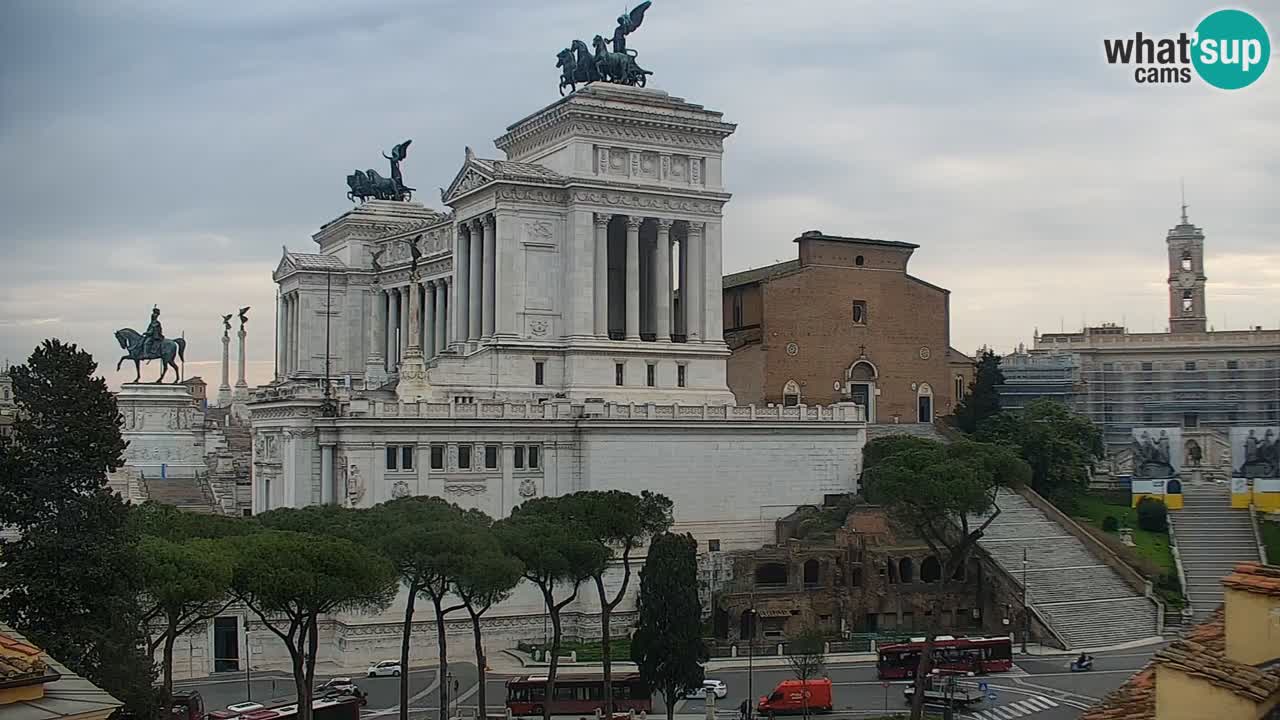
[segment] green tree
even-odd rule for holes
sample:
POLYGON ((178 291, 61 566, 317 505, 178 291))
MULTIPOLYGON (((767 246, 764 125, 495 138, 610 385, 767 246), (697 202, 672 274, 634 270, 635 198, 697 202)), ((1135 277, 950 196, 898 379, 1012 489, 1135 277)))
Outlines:
POLYGON ((314 673, 319 641, 318 624, 320 616, 340 611, 378 611, 386 608, 394 597, 396 589, 396 571, 388 561, 362 546, 343 538, 278 530, 264 531, 224 540, 234 552, 233 592, 259 618, 263 625, 283 641, 289 653, 298 701, 297 720, 311 720, 314 673))
POLYGON ((602 565, 592 576, 596 587, 601 610, 601 647, 604 687, 604 707, 612 713, 611 614, 626 595, 632 573, 631 555, 652 538, 667 531, 672 523, 672 501, 664 495, 643 491, 638 495, 618 490, 603 491, 584 491, 565 496, 562 500, 578 523, 598 542, 609 548, 614 556, 621 557, 622 581, 611 597, 605 588, 605 576, 611 564, 602 565))
POLYGON ((196 626, 219 615, 233 600, 230 591, 235 560, 223 543, 214 540, 196 539, 178 542, 152 536, 143 536, 140 543, 141 575, 146 613, 144 619, 148 626, 157 622, 163 623, 160 632, 151 634, 148 644, 148 653, 153 656, 157 648, 162 648, 162 688, 166 698, 171 697, 173 686, 173 652, 176 639, 196 626))
POLYGON ((1074 414, 1062 403, 1049 399, 1033 401, 1022 411, 1000 413, 981 424, 975 437, 979 441, 1014 446, 1032 469, 1031 486, 1046 497, 1062 498, 1087 487, 1089 472, 1092 462, 1103 457, 1104 447, 1100 430, 1086 417, 1074 414))
MULTIPOLYGON (((378 524, 376 545, 380 553, 391 561, 407 594, 402 636, 401 667, 408 671, 412 625, 417 595, 426 595, 432 602, 436 617, 440 686, 440 719, 445 720, 448 713, 450 688, 443 680, 448 674, 446 615, 463 608, 464 604, 444 605, 450 589, 473 552, 468 545, 472 526, 485 523, 440 498, 413 496, 394 500, 375 507, 373 516, 378 524)), ((400 678, 400 719, 408 720, 408 673, 400 678)))
POLYGON ((478 700, 481 719, 487 716, 486 674, 487 658, 482 642, 481 617, 493 606, 509 597, 522 578, 524 567, 520 560, 506 551, 493 530, 490 519, 475 513, 471 518, 466 539, 470 552, 454 577, 454 591, 461 600, 471 619, 478 674, 478 700))
POLYGON ((10 526, 17 538, 0 542, 0 613, 8 623, 68 667, 121 700, 129 712, 142 719, 156 716, 158 709, 154 664, 147 650, 142 607, 137 533, 129 522, 129 506, 107 488, 107 475, 123 465, 122 453, 126 445, 120 436, 117 406, 90 354, 57 340, 47 340, 36 348, 26 363, 9 369, 18 411, 12 439, 0 443, 0 526, 10 526))
POLYGON ((702 637, 702 611, 699 599, 696 554, 698 545, 691 535, 665 533, 654 538, 650 545, 646 562, 640 572, 640 588, 637 602, 639 618, 631 646, 631 657, 638 666, 640 676, 649 687, 663 693, 668 720, 673 720, 675 705, 688 690, 700 687, 704 680, 703 663, 708 656, 702 637))
MULTIPOLYGON (((887 509, 893 519, 925 541, 941 565, 940 578, 951 579, 965 564, 985 530, 1001 512, 996 502, 999 488, 1022 485, 1030 477, 1030 470, 1012 448, 969 441, 948 444, 933 442, 880 459, 865 471, 864 478, 869 490, 887 509)), ((933 644, 938 628, 929 626, 917 669, 911 717, 915 720, 922 718, 925 679, 931 670, 933 644)))
MULTIPOLYGON (((610 549, 594 539, 586 528, 573 518, 572 509, 563 497, 534 499, 516 507, 510 516, 494 524, 505 550, 524 564, 524 577, 540 589, 552 626, 553 634, 545 697, 553 698, 562 638, 561 610, 575 600, 582 583, 596 574, 608 563, 610 549), (556 592, 566 587, 572 589, 557 600, 556 592)), ((541 708, 544 720, 550 720, 550 703, 541 708)))
MULTIPOLYGON (((824 676, 826 667, 826 639, 818 628, 809 625, 787 643, 788 652, 787 662, 796 678, 802 682, 802 686, 807 689, 809 681, 824 676)), ((809 717, 808 692, 803 692, 802 713, 804 717, 809 717)))
POLYGON ((972 434, 976 431, 984 420, 997 414, 1002 410, 997 388, 1004 383, 1005 378, 1000 368, 1001 357, 989 349, 984 349, 978 360, 975 376, 963 398, 958 403, 954 413, 957 424, 962 431, 972 434))

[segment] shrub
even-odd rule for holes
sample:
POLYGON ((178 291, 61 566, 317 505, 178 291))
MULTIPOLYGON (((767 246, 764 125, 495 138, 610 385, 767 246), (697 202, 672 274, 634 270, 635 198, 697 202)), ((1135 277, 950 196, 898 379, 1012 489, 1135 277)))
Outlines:
POLYGON ((1144 497, 1139 502, 1136 508, 1137 516, 1137 523, 1140 529, 1151 532, 1167 532, 1168 526, 1167 509, 1163 501, 1150 497, 1144 497))
POLYGON ((1102 529, 1107 532, 1114 532, 1118 531, 1119 523, 1117 519, 1113 516, 1107 515, 1102 522, 1102 529))

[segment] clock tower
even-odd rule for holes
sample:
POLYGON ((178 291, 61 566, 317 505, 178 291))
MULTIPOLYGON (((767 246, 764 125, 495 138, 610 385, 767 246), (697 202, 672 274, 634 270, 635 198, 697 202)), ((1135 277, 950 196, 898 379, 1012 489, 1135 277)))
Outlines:
POLYGON ((1183 202, 1181 222, 1167 233, 1167 240, 1169 263, 1170 333, 1203 333, 1206 329, 1205 285, 1206 281, 1203 262, 1204 236, 1201 229, 1189 223, 1186 212, 1188 206, 1183 202))

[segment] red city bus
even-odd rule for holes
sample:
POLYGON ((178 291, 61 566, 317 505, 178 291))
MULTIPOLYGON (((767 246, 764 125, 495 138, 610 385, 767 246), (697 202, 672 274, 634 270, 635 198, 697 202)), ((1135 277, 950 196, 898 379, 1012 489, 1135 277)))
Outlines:
MULTIPOLYGON (((360 720, 361 698, 347 695, 336 695, 313 700, 313 720, 360 720)), ((221 718, 234 718, 234 720, 293 720, 297 714, 297 703, 291 700, 281 700, 268 703, 261 708, 242 713, 231 711, 216 711, 208 716, 211 720, 221 718)))
MULTIPOLYGON (((551 715, 590 715, 597 709, 603 709, 604 697, 604 678, 597 676, 557 675, 553 698, 549 703, 546 698, 546 676, 520 676, 506 681, 507 697, 506 706, 513 716, 541 716, 548 705, 551 715)), ((650 692, 637 674, 615 674, 612 681, 614 712, 624 713, 631 710, 652 713, 652 702, 650 692)))
MULTIPOLYGON (((950 636, 938 636, 934 641, 932 667, 942 670, 978 674, 1009 671, 1012 666, 1012 643, 1009 637, 980 638, 957 638, 950 636)), ((914 638, 909 642, 886 645, 879 648, 877 668, 880 679, 898 679, 914 677, 918 666, 921 652, 925 644, 923 638, 914 638)))

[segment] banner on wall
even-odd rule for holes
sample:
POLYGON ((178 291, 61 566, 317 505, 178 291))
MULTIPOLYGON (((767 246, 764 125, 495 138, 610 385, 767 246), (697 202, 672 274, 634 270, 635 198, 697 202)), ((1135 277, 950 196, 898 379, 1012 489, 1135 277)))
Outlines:
MULTIPOLYGON (((1182 468, 1181 427, 1137 427, 1132 430, 1133 475, 1136 481, 1140 479, 1167 479, 1175 477, 1182 468)), ((1162 482, 1160 493, 1164 491, 1162 482)))
POLYGON ((1233 427, 1230 432, 1231 450, 1231 463, 1233 477, 1246 478, 1280 478, 1280 426, 1255 426, 1253 427, 1233 427))

